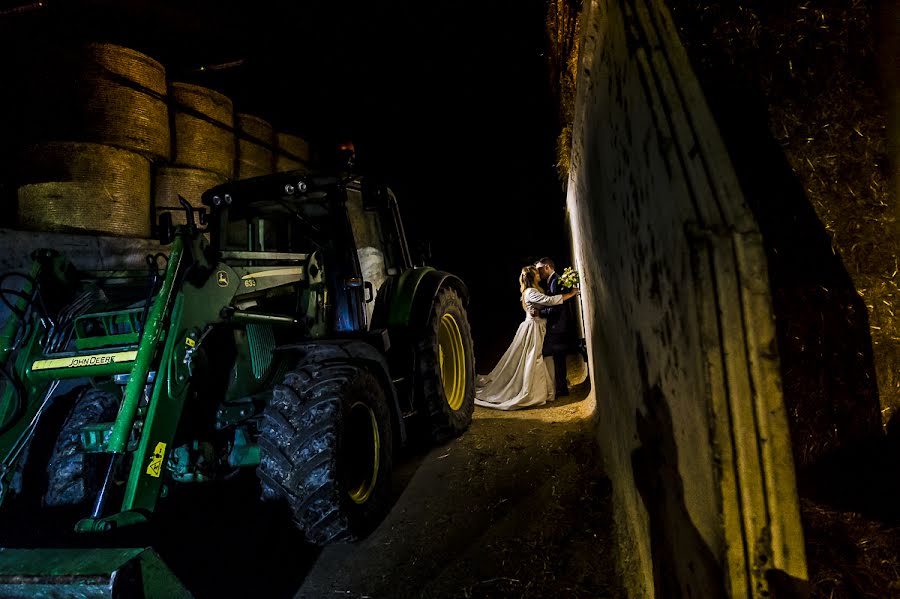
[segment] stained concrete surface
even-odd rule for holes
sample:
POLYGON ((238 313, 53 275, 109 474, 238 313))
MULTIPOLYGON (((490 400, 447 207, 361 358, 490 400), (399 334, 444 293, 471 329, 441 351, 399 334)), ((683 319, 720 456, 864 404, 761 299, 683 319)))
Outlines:
POLYGON ((597 436, 613 488, 612 505, 626 588, 634 597, 766 597, 776 591, 768 580, 781 573, 803 581, 806 569, 789 435, 780 381, 766 260, 758 229, 663 0, 593 0, 584 3, 568 201, 576 264, 582 275, 585 328, 597 392, 597 436))

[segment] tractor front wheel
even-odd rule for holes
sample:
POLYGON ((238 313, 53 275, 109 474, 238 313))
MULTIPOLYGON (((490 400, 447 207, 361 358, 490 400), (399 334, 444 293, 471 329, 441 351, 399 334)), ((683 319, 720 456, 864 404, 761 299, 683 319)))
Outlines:
POLYGON ((65 507, 86 506, 93 501, 102 486, 104 475, 99 454, 89 454, 83 450, 81 438, 82 430, 88 425, 115 421, 121 397, 115 393, 98 389, 88 388, 77 397, 72 410, 61 429, 48 464, 48 481, 47 490, 44 496, 44 505, 50 507, 65 507))
POLYGON ((263 500, 286 502, 295 522, 310 542, 318 545, 354 540, 366 535, 380 520, 388 506, 392 468, 392 432, 390 415, 383 390, 379 382, 371 373, 355 364, 316 360, 314 353, 284 377, 283 384, 275 386, 271 400, 265 409, 259 441, 262 456, 257 472, 262 484, 263 500))
POLYGON ((450 288, 443 288, 438 293, 433 303, 429 319, 417 347, 417 365, 418 371, 417 408, 425 415, 427 431, 432 441, 439 442, 462 434, 470 426, 474 409, 475 381, 474 353, 471 330, 464 305, 456 291, 450 288))

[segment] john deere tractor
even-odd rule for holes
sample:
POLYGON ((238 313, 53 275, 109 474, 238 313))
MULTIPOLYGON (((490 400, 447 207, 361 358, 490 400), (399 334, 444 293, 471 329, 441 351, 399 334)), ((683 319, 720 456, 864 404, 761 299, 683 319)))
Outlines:
MULTIPOLYGON (((394 196, 386 186, 359 178, 293 172, 234 182, 207 190, 199 210, 188 204, 160 213, 157 226, 162 251, 147 258, 147 270, 135 272, 78 271, 52 249, 36 252, 30 272, 3 276, 1 298, 13 311, 0 336, 0 514, 40 535, 60 534, 78 545, 153 521, 159 502, 177 500, 179 487, 229 479, 243 469, 256 469, 262 501, 280 505, 310 542, 321 545, 365 536, 387 512, 394 451, 414 437, 440 441, 461 434, 470 425, 474 400, 474 363, 465 284, 452 274, 413 263, 394 196)), ((0 549, 0 589, 34 584, 69 584, 77 575, 140 568, 140 551, 41 549, 36 551, 0 549)))

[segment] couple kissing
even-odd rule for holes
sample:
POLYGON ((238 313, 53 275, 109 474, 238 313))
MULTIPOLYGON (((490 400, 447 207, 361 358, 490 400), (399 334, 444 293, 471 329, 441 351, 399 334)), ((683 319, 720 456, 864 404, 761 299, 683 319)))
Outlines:
POLYGON ((534 264, 522 268, 519 279, 522 306, 525 312, 525 318, 518 328, 512 342, 493 370, 488 375, 479 375, 476 380, 476 405, 501 410, 511 410, 541 405, 558 397, 568 394, 566 375, 566 355, 575 349, 575 337, 571 311, 565 302, 580 295, 580 289, 565 290, 561 284, 552 259, 543 258, 534 264))

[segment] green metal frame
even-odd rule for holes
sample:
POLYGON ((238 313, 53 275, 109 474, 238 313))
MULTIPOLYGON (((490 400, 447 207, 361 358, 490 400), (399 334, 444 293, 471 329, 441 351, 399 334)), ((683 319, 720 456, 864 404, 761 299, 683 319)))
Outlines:
MULTIPOLYGON (((128 375, 115 422, 91 424, 82 431, 82 444, 87 452, 108 454, 114 462, 130 456, 130 468, 121 505, 101 509, 98 516, 85 518, 76 524, 76 531, 93 532, 145 522, 165 492, 164 477, 192 380, 192 358, 210 328, 227 320, 236 325, 294 326, 299 323, 292 316, 243 312, 233 308, 236 296, 249 294, 278 278, 265 266, 242 267, 208 263, 205 237, 187 227, 180 227, 173 241, 161 286, 150 305, 142 332, 140 328, 143 307, 86 314, 75 319, 75 353, 44 355, 40 341, 46 331, 36 318, 24 348, 19 348, 13 368, 25 388, 23 398, 27 405, 17 422, 0 437, 0 459, 24 437, 51 385, 61 379, 81 378, 100 379, 114 375, 128 375), (89 319, 100 327, 86 327, 89 319)), ((433 298, 435 280, 446 274, 429 267, 405 269, 391 288, 386 321, 388 329, 407 329, 415 324, 416 307, 433 298)), ((275 340, 266 341, 264 334, 254 341, 248 338, 247 343, 237 342, 236 367, 241 381, 239 397, 251 397, 270 384, 282 363, 268 363, 262 355, 275 340)), ((259 449, 238 425, 228 461, 232 467, 250 467, 259 463, 259 449)), ((0 332, 0 366, 9 360, 11 343, 25 323, 13 317, 0 332)), ((30 273, 33 279, 47 273, 65 281, 65 259, 35 261, 30 273), (41 273, 49 265, 55 272, 41 273)), ((12 391, 7 384, 0 399, 0 423, 13 413, 12 391)), ((323 282, 311 280, 303 308, 313 308, 312 293, 323 293, 323 282)), ((242 407, 234 417, 226 406, 220 413, 220 421, 236 426, 244 415, 242 407)), ((12 473, 0 470, 0 485, 7 485, 12 473)), ((323 321, 309 327, 314 338, 323 321)), ((269 255, 255 253, 252 259, 265 261, 269 255)), ((228 390, 225 403, 234 398, 235 389, 228 390)), ((33 286, 27 281, 22 290, 29 295, 33 286)), ((23 310, 29 301, 23 298, 18 303, 23 310)), ((324 311, 315 311, 319 320, 324 319, 324 311)))
POLYGON ((420 267, 406 270, 399 277, 389 304, 388 327, 408 326, 420 284, 429 273, 436 270, 431 267, 420 267))
MULTIPOLYGON (((227 313, 236 324, 254 323, 269 326, 295 326, 295 319, 277 315, 229 313, 234 295, 244 290, 240 274, 226 264, 208 265, 205 255, 205 239, 183 228, 173 241, 162 284, 149 309, 143 332, 138 339, 140 308, 88 314, 75 320, 77 352, 45 357, 39 343, 45 332, 36 319, 24 347, 19 349, 14 368, 24 387, 24 410, 10 430, 0 436, 0 460, 17 450, 52 381, 70 378, 98 378, 128 374, 122 401, 114 422, 93 424, 81 432, 84 450, 119 457, 131 453, 131 464, 122 505, 111 514, 82 520, 75 526, 78 531, 100 531, 145 521, 163 490, 163 476, 192 378, 192 357, 206 329, 224 321, 227 313), (111 334, 85 337, 82 325, 89 318, 99 322, 103 331, 111 334), (145 409, 140 407, 145 394, 151 395, 145 409), (205 279, 197 282, 196 272, 207 272, 205 279), (148 384, 149 373, 156 371, 156 377, 148 384), (189 266, 195 275, 185 279, 189 266)), ((244 436, 237 435, 230 461, 237 466, 249 466, 259 462, 259 450, 244 436)), ((15 316, 3 327, 0 363, 6 363, 12 352, 10 346, 24 324, 15 316)), ((10 418, 14 407, 12 387, 5 384, 0 404, 0 419, 10 418)), ((240 369, 252 372, 250 356, 238 355, 240 369)), ((32 278, 40 276, 42 265, 36 261, 31 270, 32 278)), ((11 470, 0 473, 0 483, 8 486, 11 470)), ((254 383, 258 388, 267 385, 266 377, 255 376, 254 383)), ((28 281, 22 290, 30 295, 32 285, 28 281)), ((23 311, 28 301, 23 298, 17 303, 23 311)), ((252 385, 241 387, 246 392, 253 392, 252 385)))
POLYGON ((50 548, 46 549, 0 549, 0 597, 16 596, 50 597, 138 597, 176 599, 191 599, 193 596, 151 548, 109 548, 81 549, 50 548))
POLYGON ((142 307, 129 310, 98 313, 77 317, 74 322, 76 335, 75 344, 77 350, 87 350, 110 346, 125 346, 139 343, 140 335, 140 321, 143 311, 142 307), (99 319, 104 329, 104 335, 98 336, 87 336, 84 323, 89 319, 99 319), (130 331, 123 333, 110 332, 123 326, 127 327, 130 331))
MULTIPOLYGON (((0 336, 0 368, 5 367, 12 352, 12 346, 17 335, 21 327, 24 323, 16 314, 12 314, 5 323, 0 336)), ((32 264, 29 274, 30 280, 26 280, 21 290, 25 295, 29 297, 33 294, 34 288, 31 281, 37 278, 40 274, 42 267, 41 263, 35 259, 32 264)), ((20 297, 16 301, 15 305, 18 311, 22 312, 26 309, 28 301, 25 297, 20 297)), ((5 401, 2 405, 6 405, 5 401)))
POLYGON ((106 530, 110 525, 121 526, 143 521, 154 510, 162 489, 163 475, 183 409, 191 378, 191 355, 206 328, 223 320, 223 314, 237 291, 240 279, 230 267, 218 263, 214 272, 205 261, 202 238, 195 239, 187 250, 190 254, 189 259, 184 258, 183 236, 179 235, 174 241, 163 285, 155 300, 124 395, 124 399, 106 448, 106 452, 123 454, 133 429, 138 406, 147 386, 147 374, 156 365, 156 375, 137 448, 132 455, 131 467, 120 512, 95 520, 88 518, 81 521, 76 527, 83 531, 106 530), (182 279, 186 263, 194 264, 197 268, 210 270, 210 274, 200 286, 182 279), (163 326, 168 315, 167 335, 163 335, 163 326))
MULTIPOLYGON (((85 317, 99 319, 107 332, 122 323, 133 330, 127 333, 77 339, 76 346, 85 350, 59 356, 44 356, 39 342, 45 331, 41 327, 30 334, 24 347, 20 349, 13 368, 25 389, 25 408, 14 425, 0 437, 0 460, 16 452, 52 381, 70 378, 100 378, 120 374, 129 374, 121 405, 113 423, 91 425, 82 432, 85 451, 122 456, 136 445, 122 503, 117 512, 97 519, 87 518, 75 525, 78 531, 97 531, 145 521, 148 513, 153 511, 162 488, 163 473, 181 415, 191 376, 191 355, 202 333, 208 326, 222 321, 224 312, 239 288, 240 278, 228 265, 218 264, 214 271, 208 267, 203 250, 206 240, 184 228, 174 239, 162 284, 149 310, 144 330, 135 349, 138 309, 89 314, 85 317), (188 264, 211 271, 205 282, 199 285, 183 280, 188 264), (138 408, 147 390, 152 395, 147 408, 138 408), (156 378, 148 386, 148 375, 155 370, 156 378), (123 341, 125 346, 108 346, 123 341)), ((16 338, 23 323, 14 315, 6 324, 2 332, 4 344, 0 353, 0 363, 5 363, 11 354, 11 340, 16 338)), ((12 386, 6 384, 0 401, 0 423, 11 416, 14 407, 12 386)), ((0 483, 7 486, 13 472, 0 470, 0 483)), ((31 270, 33 279, 41 274, 41 265, 36 261, 31 270)), ((23 310, 28 302, 23 297, 17 305, 23 310)), ((31 294, 31 283, 24 286, 25 294, 31 294)))

